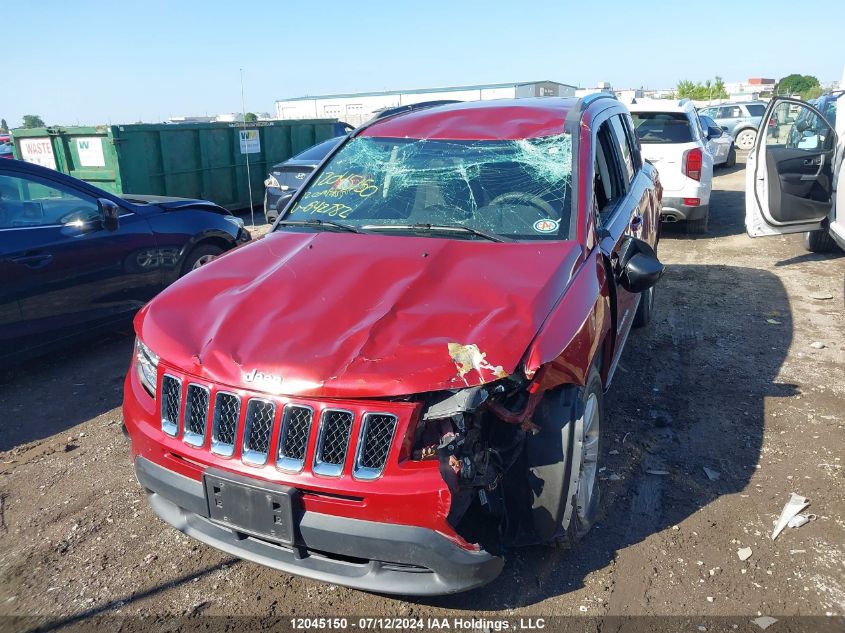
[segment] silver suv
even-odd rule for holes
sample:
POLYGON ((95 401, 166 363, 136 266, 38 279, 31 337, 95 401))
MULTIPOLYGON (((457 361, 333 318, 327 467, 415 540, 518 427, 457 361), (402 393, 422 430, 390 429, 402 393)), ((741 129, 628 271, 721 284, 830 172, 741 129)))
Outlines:
POLYGON ((699 109, 699 113, 715 120, 717 125, 729 133, 734 139, 736 147, 743 150, 750 150, 754 145, 761 120, 766 108, 766 103, 761 101, 749 101, 745 102, 730 102, 699 109))

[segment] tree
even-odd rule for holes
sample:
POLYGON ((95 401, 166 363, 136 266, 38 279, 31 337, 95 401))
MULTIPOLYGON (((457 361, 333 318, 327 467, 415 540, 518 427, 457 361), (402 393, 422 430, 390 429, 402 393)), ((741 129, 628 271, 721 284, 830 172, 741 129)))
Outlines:
POLYGON ((28 114, 23 116, 23 128, 31 128, 46 127, 46 125, 41 117, 37 115, 28 114))
POLYGON ((709 79, 702 83, 697 83, 687 80, 683 80, 679 81, 675 92, 678 99, 687 98, 694 100, 702 100, 725 99, 729 96, 725 88, 724 81, 717 75, 712 83, 709 79))
POLYGON ((818 79, 814 76, 810 75, 804 75, 793 73, 781 79, 778 83, 776 89, 776 93, 782 95, 793 95, 797 94, 804 98, 808 98, 807 96, 811 90, 820 86, 818 79))
POLYGON ((0 119, 0 132, 8 133, 9 129, 7 123, 5 119, 0 119))
POLYGON ((247 112, 244 116, 244 122, 247 123, 251 123, 255 122, 259 119, 258 118, 256 114, 251 112, 247 112))

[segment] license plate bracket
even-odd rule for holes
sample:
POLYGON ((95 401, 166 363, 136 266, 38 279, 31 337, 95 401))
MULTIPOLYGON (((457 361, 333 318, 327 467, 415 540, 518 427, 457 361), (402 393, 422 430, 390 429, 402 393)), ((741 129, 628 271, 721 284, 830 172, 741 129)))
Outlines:
POLYGON ((294 507, 298 499, 298 491, 291 487, 259 481, 226 472, 209 469, 204 474, 203 478, 210 519, 233 530, 286 545, 292 545, 295 540, 294 507))

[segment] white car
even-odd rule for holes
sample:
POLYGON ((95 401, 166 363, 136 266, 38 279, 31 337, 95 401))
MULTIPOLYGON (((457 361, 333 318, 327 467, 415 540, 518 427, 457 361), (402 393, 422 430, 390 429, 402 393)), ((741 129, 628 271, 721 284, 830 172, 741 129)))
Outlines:
POLYGON ((776 97, 768 105, 760 129, 767 132, 759 135, 747 159, 746 170, 746 231, 750 237, 806 232, 805 245, 809 251, 830 250, 835 244, 845 250, 845 210, 845 190, 845 177, 841 168, 845 151, 845 117, 837 117, 836 130, 815 107, 799 99, 776 97), (777 125, 769 125, 771 119, 777 125))
POLYGON ((707 145, 708 149, 713 157, 714 167, 721 166, 729 168, 734 167, 736 163, 736 150, 732 136, 717 125, 713 119, 699 113, 699 117, 703 128, 708 138, 707 145))
POLYGON ((636 100, 629 107, 640 142, 643 156, 657 167, 664 190, 661 219, 666 222, 685 221, 689 233, 705 233, 707 229, 714 160, 706 144, 710 139, 702 127, 699 117, 692 103, 687 98, 679 101, 659 100, 636 100))

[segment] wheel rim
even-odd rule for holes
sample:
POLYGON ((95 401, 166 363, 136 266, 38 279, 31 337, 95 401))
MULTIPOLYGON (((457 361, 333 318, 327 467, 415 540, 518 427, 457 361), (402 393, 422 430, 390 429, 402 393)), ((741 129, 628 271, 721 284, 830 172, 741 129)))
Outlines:
POLYGON ((580 519, 585 522, 591 506, 591 502, 594 494, 598 467, 600 427, 598 400, 596 394, 590 394, 585 406, 584 412, 581 422, 581 461, 576 491, 576 510, 580 519))
POLYGON ((209 255, 204 255, 197 259, 197 260, 192 266, 191 270, 195 270, 204 265, 210 262, 215 259, 216 255, 207 254, 209 255))
POLYGON ((749 131, 742 131, 737 138, 737 145, 742 149, 749 149, 753 147, 756 136, 756 133, 749 131))

